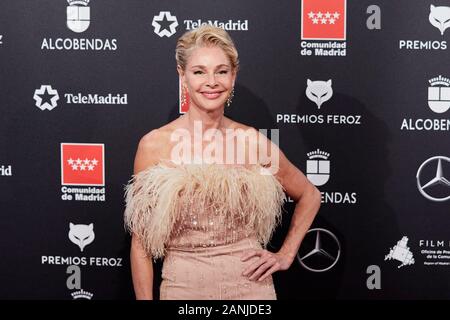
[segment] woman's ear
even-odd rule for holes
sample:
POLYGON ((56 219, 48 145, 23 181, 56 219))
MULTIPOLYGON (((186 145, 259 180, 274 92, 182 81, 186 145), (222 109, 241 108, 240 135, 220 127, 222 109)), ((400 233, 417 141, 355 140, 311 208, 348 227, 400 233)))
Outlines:
POLYGON ((235 71, 233 71, 233 81, 232 79, 233 83, 232 81, 232 87, 236 86, 235 85, 235 83, 237 76, 237 72, 235 71))
POLYGON ((180 81, 183 85, 185 81, 184 76, 185 78, 185 73, 181 66, 179 65, 177 65, 177 71, 179 75, 180 81))

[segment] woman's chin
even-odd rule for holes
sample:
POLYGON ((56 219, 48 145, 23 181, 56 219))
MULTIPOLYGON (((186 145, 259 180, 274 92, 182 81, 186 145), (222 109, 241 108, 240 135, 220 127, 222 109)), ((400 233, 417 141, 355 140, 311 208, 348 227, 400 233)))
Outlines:
POLYGON ((224 106, 224 104, 220 104, 214 103, 216 104, 207 103, 209 104, 204 104, 198 105, 198 108, 203 111, 210 112, 220 111, 223 110, 224 106))

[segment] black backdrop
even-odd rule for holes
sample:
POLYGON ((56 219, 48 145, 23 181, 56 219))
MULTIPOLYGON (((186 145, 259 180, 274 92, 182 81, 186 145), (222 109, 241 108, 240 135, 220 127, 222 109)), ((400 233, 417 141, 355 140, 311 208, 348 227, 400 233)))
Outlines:
MULTIPOLYGON (((260 129, 279 130, 279 144, 289 159, 311 177, 314 164, 330 165, 329 181, 318 187, 323 193, 322 207, 292 267, 274 277, 279 299, 334 298, 389 299, 450 298, 450 276, 449 200, 436 201, 449 196, 449 180, 439 179, 437 185, 423 186, 435 176, 440 163, 444 178, 450 175, 449 126, 449 68, 447 43, 450 31, 440 31, 436 25, 450 16, 450 1, 367 0, 227 1, 126 1, 2 0, 0 14, 0 108, 0 204, 1 220, 0 299, 69 299, 81 297, 95 299, 133 299, 128 255, 129 239, 123 228, 123 188, 130 177, 137 143, 145 133, 179 116, 178 81, 174 56, 175 41, 193 22, 233 22, 236 30, 229 30, 240 52, 241 68, 237 81, 234 102, 225 112, 229 117, 260 129), (307 93, 308 79, 312 81, 310 89, 314 91, 318 81, 331 81, 332 96, 319 107, 307 93), (312 48, 309 56, 302 49, 324 43, 345 46, 345 50, 331 51, 337 55, 326 56, 312 48), (299 262, 313 248, 318 234, 321 240, 317 253, 299 262), (319 159, 309 153, 318 149, 328 154, 319 159), (83 195, 67 192, 67 188, 85 189, 83 195), (87 238, 84 248, 74 236, 87 238), (67 269, 71 265, 79 265, 79 270, 67 269), (84 22, 66 22, 78 18, 84 22)), ((276 251, 284 237, 294 205, 288 202, 282 226, 277 229, 270 248, 276 251)), ((319 174, 327 179, 326 167, 319 167, 319 174)))

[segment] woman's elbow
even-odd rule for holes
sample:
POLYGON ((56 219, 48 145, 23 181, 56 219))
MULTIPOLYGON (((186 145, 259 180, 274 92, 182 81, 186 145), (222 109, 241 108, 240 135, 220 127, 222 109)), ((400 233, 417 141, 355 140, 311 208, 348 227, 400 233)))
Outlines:
POLYGON ((315 186, 311 184, 310 186, 311 188, 311 200, 314 205, 317 209, 316 211, 318 211, 321 205, 321 201, 322 197, 320 190, 315 186))

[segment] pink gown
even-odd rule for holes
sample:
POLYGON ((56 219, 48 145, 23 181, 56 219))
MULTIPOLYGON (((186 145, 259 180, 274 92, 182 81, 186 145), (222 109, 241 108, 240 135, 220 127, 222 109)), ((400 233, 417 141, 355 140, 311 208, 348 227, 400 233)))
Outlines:
POLYGON ((160 295, 161 300, 227 300, 242 299, 271 300, 276 298, 272 277, 268 277, 263 282, 251 281, 241 274, 247 266, 257 260, 257 256, 245 262, 240 261, 242 256, 248 250, 260 250, 267 244, 281 216, 282 205, 286 198, 281 185, 276 178, 261 166, 255 165, 251 167, 197 164, 172 166, 160 164, 136 174, 126 188, 126 200, 125 221, 129 231, 138 234, 147 253, 155 259, 164 257, 160 295))

